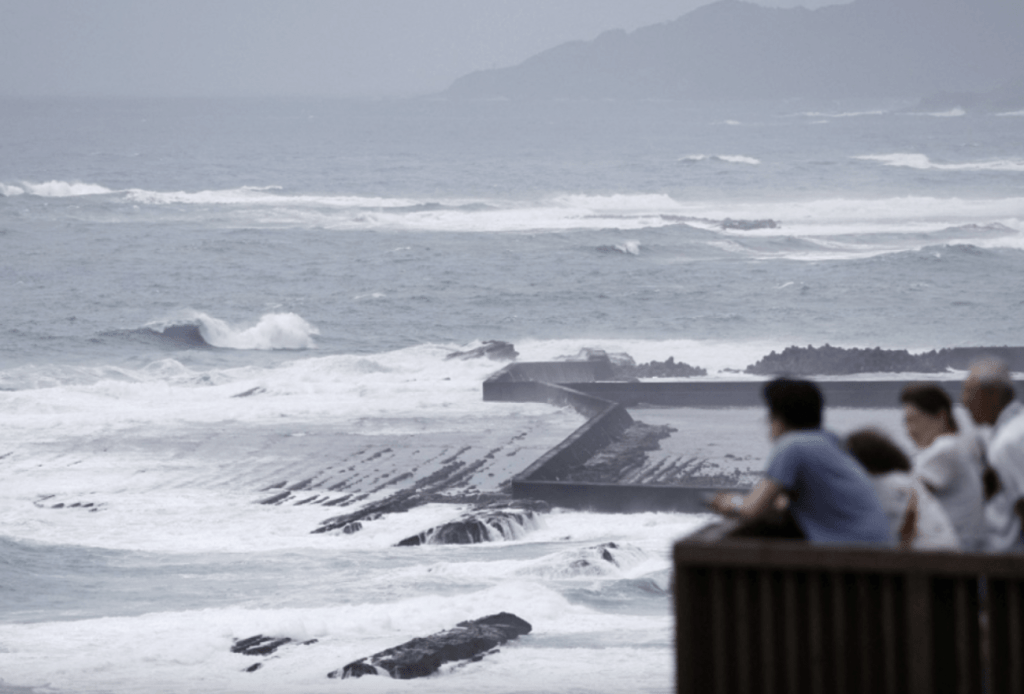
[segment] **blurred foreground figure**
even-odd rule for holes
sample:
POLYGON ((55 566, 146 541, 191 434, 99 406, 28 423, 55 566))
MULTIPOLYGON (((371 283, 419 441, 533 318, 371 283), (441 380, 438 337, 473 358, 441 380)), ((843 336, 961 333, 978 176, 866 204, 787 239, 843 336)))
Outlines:
POLYGON ((911 473, 924 484, 939 502, 955 528, 961 547, 966 551, 983 551, 985 543, 986 533, 980 452, 973 437, 960 435, 952 411, 952 402, 944 390, 934 383, 914 383, 905 387, 901 394, 907 433, 920 450, 914 458, 911 473))
POLYGON ((821 429, 823 398, 816 385, 808 381, 780 378, 767 383, 763 392, 769 411, 771 437, 775 444, 770 457, 764 479, 738 504, 731 494, 719 494, 712 503, 712 508, 726 515, 752 519, 765 515, 782 496, 788 497, 790 511, 807 540, 815 543, 894 544, 890 526, 870 479, 863 469, 842 447, 836 436, 821 429))
POLYGON ((975 363, 963 385, 962 400, 977 425, 992 427, 984 447, 988 479, 986 493, 990 497, 985 509, 987 532, 986 548, 993 552, 1020 551, 1024 548, 1021 537, 1024 491, 1024 407, 1016 399, 1008 367, 1000 360, 988 359, 975 363))
POLYGON ((911 462, 899 447, 882 434, 871 430, 861 430, 850 435, 846 441, 847 448, 871 476, 883 508, 889 519, 891 531, 899 540, 900 548, 920 550, 960 550, 961 544, 954 526, 940 503, 920 480, 911 475, 911 462))

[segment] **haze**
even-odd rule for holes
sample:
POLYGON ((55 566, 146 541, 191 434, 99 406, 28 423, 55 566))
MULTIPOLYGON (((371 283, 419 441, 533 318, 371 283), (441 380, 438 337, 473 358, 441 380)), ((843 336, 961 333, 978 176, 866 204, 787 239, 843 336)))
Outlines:
MULTIPOLYGON (((145 0, 0 0, 0 96, 306 96, 351 97, 410 96, 443 90, 455 79, 472 71, 515 64, 543 50, 571 40, 588 40, 609 29, 632 29, 677 18, 708 0, 301 0, 293 3, 276 0, 145 0)), ((834 3, 827 0, 762 0, 758 5, 817 7, 834 3)))

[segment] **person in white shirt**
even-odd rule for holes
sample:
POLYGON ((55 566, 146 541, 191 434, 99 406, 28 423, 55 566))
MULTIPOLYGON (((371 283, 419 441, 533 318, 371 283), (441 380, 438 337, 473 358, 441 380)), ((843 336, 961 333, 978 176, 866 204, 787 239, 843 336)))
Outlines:
POLYGON ((952 413, 952 402, 944 390, 936 384, 914 383, 905 387, 901 394, 907 431, 910 437, 921 450, 914 458, 912 474, 930 490, 942 506, 955 528, 964 551, 983 551, 986 538, 982 478, 977 450, 972 439, 959 436, 957 424, 952 413))
POLYGON ((999 360, 987 359, 975 363, 963 385, 962 400, 977 425, 992 427, 985 449, 987 464, 996 477, 992 495, 984 509, 987 529, 986 548, 993 552, 1024 552, 1021 534, 1024 511, 1024 407, 1016 400, 1013 385, 1007 365, 999 360))
POLYGON ((898 538, 900 549, 943 551, 960 551, 961 545, 952 522, 939 502, 921 481, 911 474, 912 467, 909 459, 900 448, 883 434, 870 430, 861 430, 849 435, 846 440, 846 447, 868 472, 890 524, 893 535, 898 538))

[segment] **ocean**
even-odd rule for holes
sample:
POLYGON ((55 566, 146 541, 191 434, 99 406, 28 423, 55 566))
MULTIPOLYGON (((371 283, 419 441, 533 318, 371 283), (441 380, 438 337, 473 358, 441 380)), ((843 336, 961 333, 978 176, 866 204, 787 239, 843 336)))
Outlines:
MULTIPOLYGON (((399 691, 456 692, 669 692, 673 686, 669 548, 709 516, 659 513, 616 516, 556 510, 505 539, 473 546, 394 547, 399 540, 462 514, 466 495, 502 493, 509 479, 582 423, 580 414, 542 404, 483 403, 479 384, 502 364, 445 357, 488 340, 512 341, 524 361, 566 357, 586 347, 631 354, 638 362, 673 357, 724 379, 789 344, 906 349, 1024 345, 1024 114, 921 113, 904 103, 455 102, 441 99, 383 100, 0 100, 0 432, 0 691, 97 692, 399 691), (489 656, 420 681, 327 679, 327 673, 385 648, 502 610, 531 622, 534 631, 489 656), (429 482, 439 501, 366 523, 359 533, 312 533, 324 520, 429 482), (296 641, 260 661, 230 651, 234 641, 260 633, 296 641), (616 542, 616 563, 579 561, 616 542), (295 489, 288 503, 263 503, 279 489, 295 489)), ((722 413, 749 428, 751 414, 722 413)))

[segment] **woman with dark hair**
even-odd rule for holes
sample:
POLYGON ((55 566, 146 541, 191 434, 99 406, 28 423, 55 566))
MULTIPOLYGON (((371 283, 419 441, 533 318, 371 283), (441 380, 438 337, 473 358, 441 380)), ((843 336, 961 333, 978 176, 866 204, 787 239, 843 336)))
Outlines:
POLYGON ((936 384, 914 383, 904 388, 901 395, 907 432, 920 450, 914 458, 913 474, 925 484, 942 505, 957 531, 962 547, 968 551, 981 551, 985 536, 984 501, 980 456, 972 438, 958 436, 958 427, 952 413, 952 402, 944 390, 936 384))
POLYGON ((910 461, 899 447, 882 434, 871 430, 860 430, 846 438, 846 447, 868 472, 871 477, 894 534, 899 538, 901 549, 958 551, 961 547, 954 526, 938 501, 921 482, 910 474, 912 467, 910 461))

